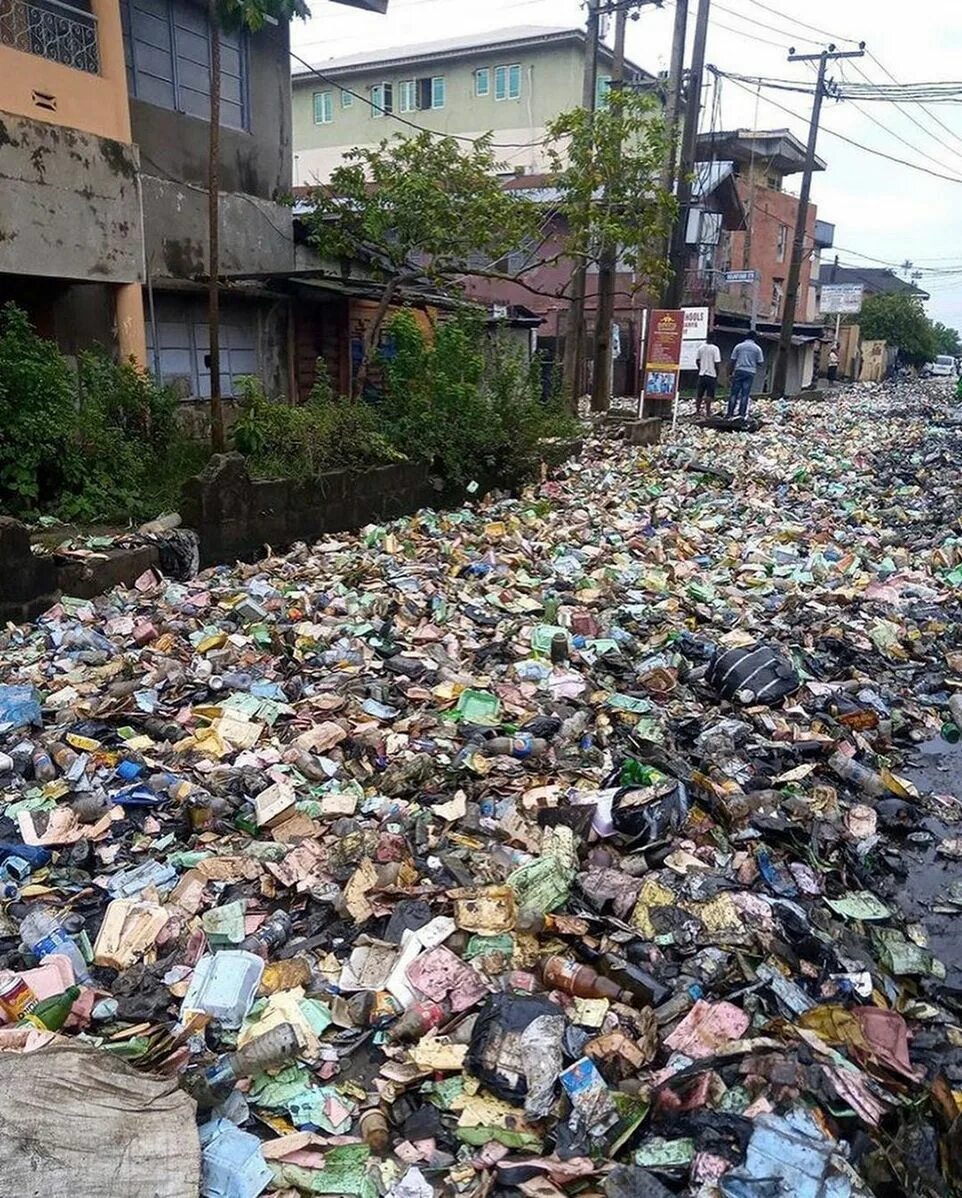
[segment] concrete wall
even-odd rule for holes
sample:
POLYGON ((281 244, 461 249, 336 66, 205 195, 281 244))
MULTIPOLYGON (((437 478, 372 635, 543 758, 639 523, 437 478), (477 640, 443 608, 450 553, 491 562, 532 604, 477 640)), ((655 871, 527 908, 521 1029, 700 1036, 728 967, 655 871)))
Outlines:
POLYGON ((240 558, 257 559, 267 544, 276 549, 285 547, 298 540, 313 540, 327 532, 340 531, 394 518, 437 500, 424 465, 403 463, 354 474, 344 471, 332 472, 307 483, 284 480, 251 480, 244 457, 237 453, 214 455, 203 474, 186 482, 180 510, 186 524, 199 533, 201 566, 240 558))
POLYGON ((142 279, 142 235, 136 177, 138 168, 135 146, 74 129, 0 112, 0 272, 91 281, 132 282, 142 279))
MULTIPOLYGON (((269 200, 285 199, 291 188, 291 132, 289 60, 289 30, 283 23, 276 28, 268 27, 249 38, 249 98, 250 130, 244 131, 222 127, 220 135, 220 187, 225 192, 243 193, 269 200)), ((140 148, 145 174, 206 189, 209 135, 208 121, 133 98, 129 99, 133 138, 140 148)))
MULTIPOLYGON (((342 107, 339 87, 316 78, 293 81, 293 130, 296 184, 326 179, 347 150, 360 145, 373 145, 397 133, 412 132, 396 115, 435 131, 475 137, 494 129, 496 142, 529 143, 543 138, 546 124, 562 112, 580 105, 583 67, 582 49, 575 43, 522 50, 487 49, 464 57, 444 58, 405 67, 377 67, 331 76, 361 96, 369 97, 371 86, 387 81, 394 85, 395 115, 374 116, 370 105, 357 97, 349 108, 342 107), (398 106, 400 81, 435 75, 446 77, 445 108, 400 113, 398 106), (521 97, 499 101, 494 100, 494 66, 518 63, 522 68, 521 97), (329 124, 314 124, 313 93, 333 91, 333 121, 329 124), (480 67, 491 68, 489 96, 474 96, 474 72, 480 67)), ((547 168, 542 146, 524 146, 494 150, 497 159, 533 172, 547 168)))
MULTIPOLYGON (((152 280, 157 285, 168 279, 198 281, 206 278, 208 243, 208 202, 206 192, 145 173, 143 177, 147 261, 152 280)), ((284 273, 294 268, 292 212, 287 206, 248 195, 222 193, 220 201, 220 271, 222 276, 261 273, 284 273)))

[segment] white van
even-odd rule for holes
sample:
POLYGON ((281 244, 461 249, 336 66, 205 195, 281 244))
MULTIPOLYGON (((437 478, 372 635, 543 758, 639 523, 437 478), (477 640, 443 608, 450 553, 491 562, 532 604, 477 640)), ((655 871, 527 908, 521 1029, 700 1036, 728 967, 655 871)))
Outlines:
POLYGON ((950 355, 939 355, 923 369, 923 375, 927 377, 954 377, 956 373, 956 365, 955 358, 950 355))

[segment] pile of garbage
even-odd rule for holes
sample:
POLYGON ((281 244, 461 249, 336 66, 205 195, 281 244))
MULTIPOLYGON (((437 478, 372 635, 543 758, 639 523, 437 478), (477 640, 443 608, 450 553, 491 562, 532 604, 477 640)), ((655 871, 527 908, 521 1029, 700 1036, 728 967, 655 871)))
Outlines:
POLYGON ((176 582, 153 573, 94 601, 65 599, 34 625, 8 629, 0 639, 0 1193, 140 1194, 171 1198, 328 1194, 400 1198, 518 1192, 532 1198, 605 1193, 610 1198, 830 1198, 958 1193, 962 1168, 962 953, 951 947, 962 902, 960 804, 951 757, 962 732, 962 541, 958 505, 962 442, 949 398, 917 387, 834 392, 829 403, 771 404, 750 436, 687 428, 675 444, 642 451, 604 440, 521 496, 410 517, 176 582))

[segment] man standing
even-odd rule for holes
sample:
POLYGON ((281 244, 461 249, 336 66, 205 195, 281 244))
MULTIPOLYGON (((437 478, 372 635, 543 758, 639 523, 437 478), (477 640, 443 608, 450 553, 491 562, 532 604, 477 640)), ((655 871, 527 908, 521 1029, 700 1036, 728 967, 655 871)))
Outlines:
POLYGON ((837 381, 839 364, 839 357, 837 345, 833 345, 829 352, 827 376, 829 384, 833 384, 837 381))
POLYGON ((764 355, 757 342, 755 331, 749 331, 745 339, 736 345, 731 354, 732 375, 726 416, 730 419, 736 415, 743 419, 747 414, 749 401, 757 369, 764 364, 764 355))
POLYGON ((698 379, 695 408, 696 416, 700 414, 703 398, 705 405, 705 415, 711 417, 711 401, 715 398, 717 381, 717 369, 721 360, 720 349, 709 339, 698 348, 696 355, 696 362, 698 370, 698 379))

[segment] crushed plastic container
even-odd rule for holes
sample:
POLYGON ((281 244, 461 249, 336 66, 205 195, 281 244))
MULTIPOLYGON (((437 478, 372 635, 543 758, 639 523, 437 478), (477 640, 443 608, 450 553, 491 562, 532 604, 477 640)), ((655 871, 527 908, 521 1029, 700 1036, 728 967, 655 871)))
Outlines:
POLYGON ((195 969, 181 1008, 181 1022, 185 1021, 192 1013, 204 1012, 228 1028, 239 1028, 249 1011, 259 986, 265 963, 261 957, 243 950, 226 950, 202 957, 195 969))

